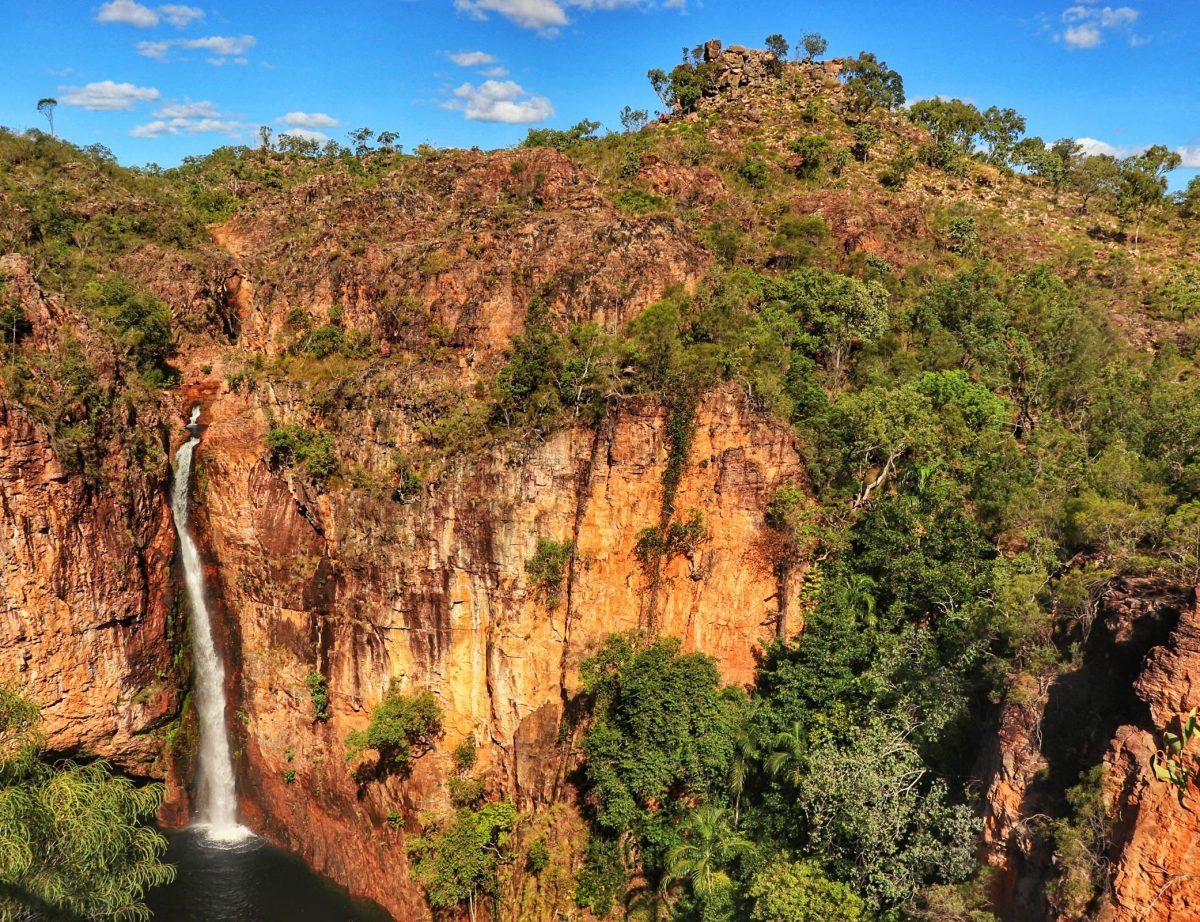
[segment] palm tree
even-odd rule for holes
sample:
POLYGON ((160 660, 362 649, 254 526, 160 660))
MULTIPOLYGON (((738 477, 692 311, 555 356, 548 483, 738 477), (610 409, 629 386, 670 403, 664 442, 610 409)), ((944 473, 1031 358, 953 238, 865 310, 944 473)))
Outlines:
POLYGON ((863 622, 866 627, 873 628, 877 626, 876 607, 876 591, 878 587, 876 581, 868 575, 862 573, 852 572, 844 576, 844 584, 847 601, 854 611, 863 613, 863 622))
POLYGON ((683 840, 671 848, 667 855, 666 868, 661 887, 665 891, 678 881, 686 881, 695 895, 705 897, 719 889, 733 885, 727 869, 737 857, 746 853, 753 847, 751 842, 737 832, 730 811, 722 805, 707 804, 694 811, 683 828, 683 840))
POLYGON ((793 786, 798 785, 807 762, 807 732, 801 721, 795 721, 788 730, 778 733, 773 740, 772 751, 764 760, 764 768, 773 776, 784 774, 793 786))
POLYGON ((746 782, 760 755, 760 748, 757 729, 752 722, 752 717, 748 715, 736 728, 734 738, 734 752, 730 773, 729 788, 734 800, 733 821, 735 829, 739 824, 740 818, 740 800, 745 788, 746 782))

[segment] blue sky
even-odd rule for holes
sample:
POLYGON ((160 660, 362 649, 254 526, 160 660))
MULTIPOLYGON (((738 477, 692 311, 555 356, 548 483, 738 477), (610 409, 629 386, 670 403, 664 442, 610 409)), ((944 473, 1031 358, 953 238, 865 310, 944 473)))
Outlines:
MULTIPOLYGON (((183 3, 49 1, 40 5, 3 0, 6 35, 0 71, 0 123, 16 130, 45 126, 34 105, 42 95, 60 99, 55 125, 61 135, 79 144, 104 143, 125 163, 174 165, 181 157, 231 143, 254 143, 259 124, 346 141, 346 131, 361 126, 395 131, 404 145, 499 147, 515 143, 534 125, 564 127, 588 116, 615 128, 623 104, 653 109, 657 101, 644 77, 647 68, 675 64, 682 48, 710 37, 756 46, 776 30, 792 40, 811 30, 829 38, 829 57, 872 49, 903 74, 909 98, 944 95, 1014 107, 1027 116, 1031 134, 1087 138, 1092 149, 1126 153, 1155 142, 1182 150, 1186 163, 1200 166, 1200 124, 1194 74, 1200 33, 1200 4, 1159 0, 1119 5, 1073 0, 816 3, 755 0, 342 0, 187 0, 183 3)), ((1173 186, 1193 171, 1181 170, 1173 186)))

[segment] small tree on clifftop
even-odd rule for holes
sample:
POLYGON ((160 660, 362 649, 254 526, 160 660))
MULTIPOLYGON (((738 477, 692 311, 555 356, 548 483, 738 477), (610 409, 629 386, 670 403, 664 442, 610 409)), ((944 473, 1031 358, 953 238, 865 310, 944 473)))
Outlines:
POLYGON ((810 63, 814 61, 826 52, 828 46, 828 42, 820 33, 812 32, 804 35, 800 44, 805 53, 804 61, 810 63))

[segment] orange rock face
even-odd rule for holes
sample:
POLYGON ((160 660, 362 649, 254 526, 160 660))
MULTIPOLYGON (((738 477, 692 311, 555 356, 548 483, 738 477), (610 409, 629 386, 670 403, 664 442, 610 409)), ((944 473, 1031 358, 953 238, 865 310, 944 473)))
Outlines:
POLYGON ((1200 918, 1200 817, 1195 786, 1189 791, 1185 806, 1180 806, 1174 787, 1154 780, 1149 768, 1150 757, 1158 747, 1161 729, 1178 730, 1177 719, 1200 704, 1200 606, 1193 605, 1184 610, 1168 644, 1152 650, 1135 685, 1139 698, 1149 706, 1151 727, 1122 726, 1105 761, 1111 768, 1112 794, 1117 815, 1115 842, 1117 857, 1113 875, 1112 905, 1108 908, 1111 919, 1163 922, 1200 918))
MULTIPOLYGON (((68 469, 56 452, 45 427, 6 394, 0 394, 0 661, 0 682, 8 683, 41 706, 47 747, 58 753, 101 756, 140 777, 162 777, 167 769, 160 759, 166 726, 178 709, 171 633, 182 625, 171 621, 173 590, 170 569, 175 539, 163 493, 167 475, 165 451, 140 466, 129 459, 116 439, 106 445, 100 472, 110 490, 68 469)), ((21 257, 6 257, 0 267, 31 325, 30 338, 48 349, 56 348, 58 330, 73 321, 67 308, 43 297, 21 257)))
POLYGON ((559 795, 566 765, 557 744, 563 705, 578 689, 578 666, 611 632, 655 628, 719 658, 726 681, 745 684, 752 679, 754 646, 775 634, 781 606, 778 580, 758 548, 764 506, 780 482, 804 482, 798 447, 788 429, 758 417, 734 389, 725 387, 702 404, 689 466, 678 491, 677 509, 700 512, 708 535, 690 561, 680 556, 665 565, 656 595, 635 553, 638 533, 658 522, 667 449, 664 412, 635 400, 624 404, 596 430, 582 426, 561 431, 543 443, 488 455, 456 466, 425 500, 404 505, 344 490, 314 495, 298 480, 270 471, 263 457, 264 409, 252 399, 224 392, 208 405, 201 457, 205 481, 200 510, 228 626, 238 682, 232 692, 245 722, 233 724, 241 749, 246 806, 260 828, 309 858, 315 866, 407 918, 422 918, 426 908, 403 863, 403 832, 391 829, 388 813, 401 813, 408 824, 423 810, 448 807, 443 782, 452 774, 449 752, 469 736, 481 746, 480 763, 495 786, 527 809, 547 805, 559 795), (445 735, 435 751, 417 760, 411 779, 356 784, 344 761, 342 741, 349 730, 361 727, 390 682, 433 690, 445 712, 445 735), (541 537, 574 542, 575 559, 556 607, 531 587, 524 565, 541 537), (304 677, 316 670, 328 677, 332 719, 315 724, 304 677), (294 785, 282 781, 286 769, 297 772, 294 785))

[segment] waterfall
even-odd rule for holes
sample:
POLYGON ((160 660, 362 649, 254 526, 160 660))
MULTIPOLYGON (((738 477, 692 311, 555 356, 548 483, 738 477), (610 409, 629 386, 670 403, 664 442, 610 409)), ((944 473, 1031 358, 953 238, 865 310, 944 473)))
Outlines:
POLYGON ((190 476, 194 449, 199 442, 199 407, 193 409, 188 427, 191 437, 176 453, 172 502, 172 511, 179 538, 186 590, 191 612, 191 632, 195 705, 199 723, 198 806, 195 823, 204 829, 209 839, 219 842, 239 841, 253 834, 237 822, 236 784, 225 717, 226 702, 224 686, 225 672, 214 642, 211 620, 205 599, 202 566, 197 548, 188 528, 190 476))

